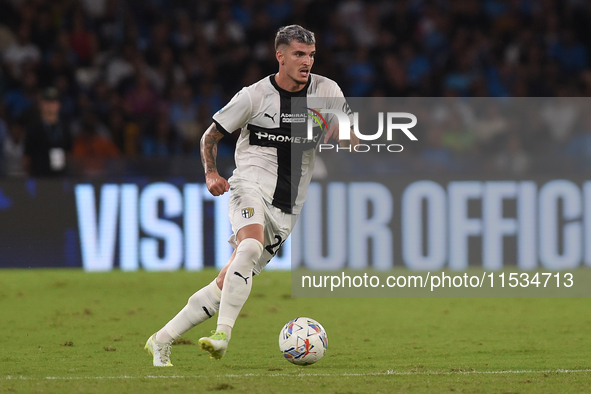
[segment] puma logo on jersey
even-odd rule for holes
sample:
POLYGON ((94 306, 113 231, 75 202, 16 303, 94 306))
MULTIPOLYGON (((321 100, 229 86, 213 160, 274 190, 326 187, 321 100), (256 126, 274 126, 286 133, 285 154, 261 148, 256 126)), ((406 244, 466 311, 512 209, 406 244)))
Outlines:
POLYGON ((254 208, 243 208, 241 212, 243 217, 246 219, 247 219, 251 218, 254 214, 254 208))
POLYGON ((274 117, 275 117, 277 113, 276 113, 272 116, 267 113, 264 113, 264 117, 267 117, 273 120, 274 124, 275 122, 274 117))
POLYGON ((246 284, 248 284, 247 280, 251 277, 245 277, 238 272, 236 271, 235 270, 234 275, 236 275, 240 277, 245 280, 246 284))

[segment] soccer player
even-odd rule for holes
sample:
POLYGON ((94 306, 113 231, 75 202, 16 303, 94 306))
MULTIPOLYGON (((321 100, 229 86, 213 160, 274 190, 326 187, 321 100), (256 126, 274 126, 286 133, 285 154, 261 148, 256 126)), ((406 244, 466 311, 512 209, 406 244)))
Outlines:
MULTIPOLYGON (((268 263, 291 232, 301 210, 314 167, 315 149, 322 136, 318 134, 311 140, 293 137, 291 131, 292 118, 291 101, 292 97, 316 97, 339 98, 331 101, 335 109, 341 110, 345 101, 342 91, 333 80, 310 73, 316 52, 314 34, 298 25, 279 28, 275 38, 276 58, 279 64, 279 71, 238 92, 229 103, 213 116, 213 122, 201 138, 201 155, 208 189, 212 195, 218 196, 230 191, 229 215, 233 233, 229 241, 235 249, 230 259, 215 280, 191 296, 186 306, 160 330, 149 338, 145 347, 153 356, 153 366, 171 366, 170 357, 172 342, 193 327, 212 317, 218 310, 217 329, 211 336, 199 339, 200 348, 210 353, 211 358, 219 359, 224 356, 237 318, 250 293, 254 275, 258 275, 268 263), (236 168, 228 181, 218 174, 216 166, 217 145, 220 139, 237 129, 241 129, 235 152, 236 168)), ((338 135, 338 125, 333 125, 324 137, 325 142, 338 135)), ((358 143, 357 137, 351 135, 351 144, 358 143)))

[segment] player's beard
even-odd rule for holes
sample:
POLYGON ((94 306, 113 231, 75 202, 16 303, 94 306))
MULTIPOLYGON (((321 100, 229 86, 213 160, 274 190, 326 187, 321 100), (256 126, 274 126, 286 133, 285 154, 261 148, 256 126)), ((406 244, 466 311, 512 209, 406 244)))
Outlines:
POLYGON ((296 76, 290 75, 289 75, 292 80, 299 85, 303 85, 299 87, 301 87, 307 83, 309 78, 310 78, 310 71, 308 71, 308 74, 306 78, 302 80, 299 70, 294 73, 295 75, 296 76))

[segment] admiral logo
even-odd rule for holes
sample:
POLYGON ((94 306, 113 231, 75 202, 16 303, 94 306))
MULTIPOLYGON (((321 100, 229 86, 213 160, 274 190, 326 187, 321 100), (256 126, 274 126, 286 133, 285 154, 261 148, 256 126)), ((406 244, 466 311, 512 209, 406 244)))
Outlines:
POLYGON ((244 218, 247 219, 251 218, 254 214, 254 208, 248 207, 250 208, 246 208, 242 209, 241 213, 244 218))
POLYGON ((286 123, 305 123, 307 119, 308 115, 305 113, 281 113, 281 122, 286 123))

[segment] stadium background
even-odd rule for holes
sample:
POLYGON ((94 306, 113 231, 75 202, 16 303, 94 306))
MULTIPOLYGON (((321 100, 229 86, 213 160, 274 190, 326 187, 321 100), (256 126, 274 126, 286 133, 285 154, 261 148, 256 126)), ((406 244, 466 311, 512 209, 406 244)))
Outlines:
MULTIPOLYGON (((0 97, 0 170, 1 266, 83 266, 82 222, 106 226, 93 247, 107 270, 117 265, 129 269, 177 269, 179 260, 188 269, 222 263, 228 252, 214 254, 225 241, 227 228, 214 225, 224 220, 223 201, 206 201, 198 143, 212 116, 238 89, 276 71, 272 37, 279 26, 298 22, 316 33, 318 54, 313 71, 338 81, 346 96, 437 97, 586 97, 591 93, 589 63, 591 8, 585 1, 353 1, 121 1, 107 0, 19 1, 1 0, 0 5, 0 97), (34 117, 39 93, 50 85, 60 91, 61 116, 74 140, 67 174, 57 178, 30 178, 22 166, 22 146, 30 117, 34 117), (77 187, 92 184, 95 198, 81 207, 77 187), (103 201, 111 185, 118 185, 114 205, 103 201), (110 205, 113 221, 100 221, 110 205), (189 196, 198 196, 201 206, 191 205, 189 196), (152 261, 145 257, 143 248, 152 248, 152 261), (197 220, 201 223, 189 231, 186 225, 197 220), (196 233, 203 242, 190 246, 196 233), (124 212, 137 212, 136 217, 124 217, 124 212), (124 228, 124 223, 141 223, 135 227, 124 228), (95 219, 87 215, 95 208, 95 219)), ((403 174, 409 182, 437 176, 447 182, 464 179, 526 180, 535 176, 541 183, 566 177, 581 186, 591 165, 591 115, 568 106, 551 107, 553 115, 521 129, 488 117, 476 127, 465 124, 460 116, 448 116, 441 127, 428 130, 414 147, 380 164, 380 174, 394 181, 403 174)), ((222 140, 219 151, 219 171, 228 177, 233 166, 233 136, 222 140)), ((589 264, 589 252, 579 250, 577 264, 589 264)))

